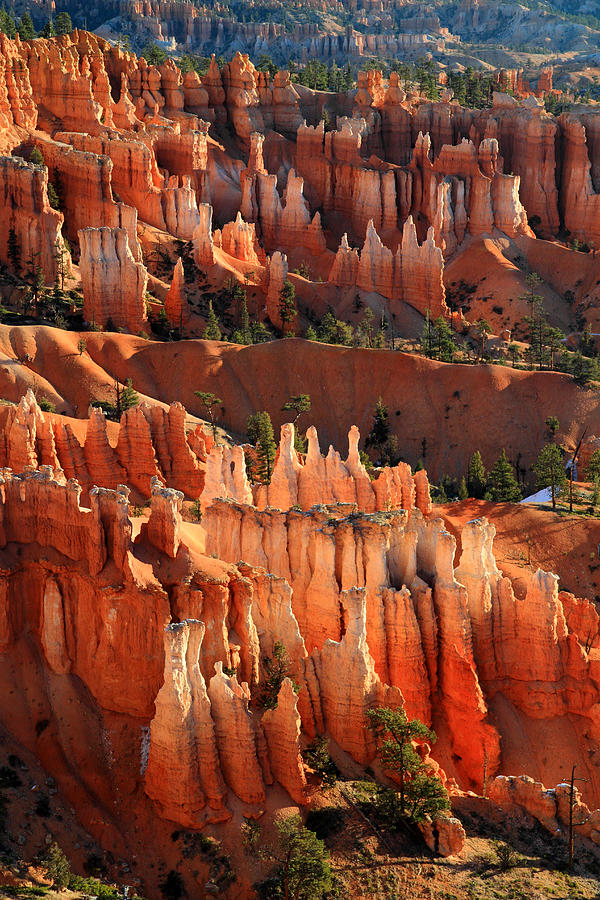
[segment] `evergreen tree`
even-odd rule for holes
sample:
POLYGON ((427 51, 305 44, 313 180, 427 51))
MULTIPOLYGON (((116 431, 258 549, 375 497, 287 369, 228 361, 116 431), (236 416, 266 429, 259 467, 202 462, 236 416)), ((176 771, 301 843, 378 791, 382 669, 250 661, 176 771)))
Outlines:
POLYGON ((277 446, 275 442, 272 423, 267 411, 252 413, 247 422, 247 435, 249 442, 255 446, 256 462, 250 464, 250 477, 255 481, 260 481, 264 483, 270 483, 272 472, 277 450, 277 446))
POLYGON ((266 342, 271 340, 273 336, 267 327, 264 322, 252 322, 250 325, 251 343, 256 344, 266 342))
POLYGON ((479 340, 479 356, 480 360, 483 360, 485 353, 485 349, 487 337, 491 332, 491 328, 487 320, 481 319, 476 323, 476 327, 479 340))
POLYGON ((553 510, 556 508, 556 497, 564 487, 567 480, 563 460, 563 454, 560 448, 554 442, 544 446, 533 468, 537 476, 537 484, 538 490, 550 486, 553 510))
POLYGON ((233 335, 234 342, 239 344, 250 345, 254 343, 250 325, 246 294, 245 290, 242 289, 242 294, 240 298, 240 327, 236 329, 233 335))
POLYGON ((293 420, 293 424, 296 425, 301 413, 310 411, 311 407, 311 400, 309 394, 300 394, 298 395, 294 395, 287 400, 282 407, 282 411, 294 411, 296 414, 293 420))
POLYGON ((52 182, 48 182, 47 191, 48 200, 49 204, 53 209, 58 210, 60 208, 58 196, 52 182))
POLYGON ((102 402, 92 405, 98 405, 103 409, 106 414, 107 418, 119 421, 122 415, 125 411, 138 405, 139 401, 139 397, 133 387, 131 379, 128 379, 123 387, 116 378, 114 387, 115 403, 102 402))
MULTIPOLYGON (((284 644, 277 640, 273 647, 272 657, 266 656, 263 661, 264 674, 263 689, 259 701, 260 706, 265 709, 276 709, 279 691, 286 677, 290 677, 291 661, 284 644)), ((291 678, 296 694, 301 689, 291 678)))
POLYGON ((508 350, 510 354, 512 362, 512 366, 515 367, 521 356, 520 349, 519 345, 515 343, 510 343, 508 350))
POLYGON ((550 366, 551 370, 555 370, 555 357, 557 352, 560 348, 565 337, 564 333, 558 328, 546 326, 544 337, 547 351, 550 358, 550 366))
POLYGON ((446 320, 440 316, 434 322, 434 330, 436 346, 436 358, 445 362, 452 362, 454 357, 455 347, 454 333, 446 320))
POLYGON ((343 84, 342 91, 349 91, 353 89, 354 85, 354 79, 349 61, 344 69, 343 80, 343 84))
POLYGON ((295 289, 292 283, 286 280, 280 292, 279 301, 279 312, 283 327, 284 336, 292 336, 294 331, 293 324, 297 316, 297 311, 295 295, 295 289))
POLYGON ((319 900, 332 888, 332 875, 329 863, 329 855, 323 842, 317 838, 314 832, 303 826, 300 815, 293 815, 275 821, 278 834, 276 845, 266 851, 276 864, 277 868, 275 876, 277 896, 291 900, 319 900))
POLYGON ((155 43, 150 43, 142 50, 142 55, 145 59, 148 65, 158 66, 165 62, 167 58, 167 54, 163 49, 158 47, 155 43))
POLYGON ((54 25, 57 35, 63 35, 70 34, 73 30, 73 26, 71 18, 68 12, 62 11, 57 14, 55 20, 55 25, 54 25))
POLYGON ((427 358, 432 358, 433 356, 435 343, 434 338, 434 327, 431 319, 429 310, 426 311, 425 322, 420 341, 420 348, 427 358))
POLYGON ((297 452, 302 453, 306 451, 306 436, 300 432, 297 427, 297 423, 299 418, 302 413, 310 411, 311 407, 311 400, 309 394, 301 394, 290 397, 282 407, 282 411, 294 411, 296 414, 293 420, 293 424, 295 429, 294 434, 294 446, 297 452))
POLYGON ((45 161, 43 156, 39 148, 36 145, 32 150, 29 156, 29 162, 30 162, 36 165, 45 165, 45 161))
POLYGON ((437 735, 418 719, 409 720, 404 710, 381 707, 367 710, 370 729, 374 732, 378 749, 378 754, 383 770, 394 772, 399 788, 399 815, 417 823, 450 807, 448 794, 437 774, 424 763, 414 744, 433 743, 437 735))
POLYGON ((277 445, 274 439, 272 423, 269 414, 263 411, 259 427, 259 431, 258 438, 256 442, 257 466, 256 472, 258 479, 264 483, 269 484, 271 479, 277 451, 277 445))
MULTIPOLYGON (((31 279, 30 283, 31 299, 33 303, 35 313, 37 316, 39 301, 44 288, 44 276, 41 268, 38 264, 30 274, 31 279)), ((30 265, 33 261, 30 258, 30 265)))
POLYGON ((469 497, 469 493, 467 487, 466 481, 464 476, 462 476, 460 482, 458 493, 458 500, 464 500, 469 497))
POLYGON ((219 341, 221 340, 222 334, 218 318, 213 308, 212 299, 209 303, 209 309, 207 319, 207 324, 203 333, 203 338, 207 340, 214 340, 219 341))
POLYGON ((390 427, 387 407, 384 404, 380 396, 377 401, 374 413, 372 426, 370 431, 366 438, 365 445, 368 448, 372 447, 380 452, 390 437, 390 427))
POLYGON ((519 502, 522 498, 521 492, 514 474, 513 468, 506 455, 504 448, 491 470, 488 477, 488 490, 486 495, 492 500, 496 502, 519 502))
POLYGON ((420 341, 421 351, 429 358, 433 358, 448 362, 452 362, 456 348, 454 334, 449 324, 443 317, 439 317, 432 321, 428 309, 426 313, 425 323, 420 341))
POLYGON ((52 18, 50 18, 40 33, 41 37, 47 38, 51 38, 56 36, 56 31, 53 23, 52 18))
POLYGON ((194 393, 199 399, 208 413, 213 433, 213 437, 216 445, 217 439, 217 428, 214 416, 214 407, 222 405, 222 400, 213 393, 212 392, 194 391, 194 393))
POLYGON ((554 437, 559 428, 559 419, 555 416, 548 416, 545 421, 546 428, 552 439, 554 439, 554 437))
POLYGON ((59 845, 55 842, 48 847, 41 857, 40 861, 46 870, 47 875, 53 880, 53 887, 58 891, 62 891, 68 885, 71 874, 70 866, 67 858, 59 845))
POLYGON ((19 35, 22 40, 31 40, 35 39, 36 35, 32 19, 28 11, 25 11, 20 20, 18 28, 19 35))
POLYGON ((485 495, 487 484, 486 474, 479 449, 473 455, 469 463, 467 475, 467 487, 469 496, 479 499, 483 499, 485 495))
POLYGON ((14 39, 16 35, 17 31, 16 23, 14 18, 3 6, 0 10, 0 32, 4 33, 8 38, 14 39))
POLYGON ((596 377, 596 369, 594 361, 584 356, 579 352, 574 354, 571 364, 571 373, 575 382, 581 386, 585 386, 596 377))
POLYGON ((600 479, 600 450, 595 450, 592 454, 585 471, 586 477, 588 481, 595 481, 596 479, 600 479))

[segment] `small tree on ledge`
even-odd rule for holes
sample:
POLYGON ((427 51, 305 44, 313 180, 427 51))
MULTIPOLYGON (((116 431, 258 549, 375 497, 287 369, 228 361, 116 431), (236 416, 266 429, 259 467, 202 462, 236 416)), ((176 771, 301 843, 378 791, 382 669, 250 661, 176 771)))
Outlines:
POLYGON ((409 720, 403 710, 381 707, 367 711, 369 726, 376 738, 379 757, 384 768, 394 774, 399 784, 399 805, 398 812, 400 817, 416 822, 422 821, 429 816, 434 816, 449 807, 448 793, 438 776, 423 760, 413 745, 419 742, 433 743, 436 739, 436 734, 418 719, 409 720))
POLYGON ((215 443, 217 442, 217 428, 214 416, 213 408, 216 406, 222 405, 222 400, 213 393, 212 392, 194 391, 195 395, 199 398, 208 413, 215 443))

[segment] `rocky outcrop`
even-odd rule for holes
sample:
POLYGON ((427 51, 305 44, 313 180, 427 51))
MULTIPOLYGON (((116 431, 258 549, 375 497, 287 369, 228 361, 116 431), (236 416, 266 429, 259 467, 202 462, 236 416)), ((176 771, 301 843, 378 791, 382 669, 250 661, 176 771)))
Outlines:
POLYGON ((463 826, 459 819, 449 816, 439 816, 432 821, 420 823, 419 828, 430 850, 444 857, 460 856, 466 841, 466 834, 463 826))
POLYGON ((560 202, 561 212, 565 227, 572 235, 581 240, 590 242, 597 247, 600 241, 600 193, 598 189, 598 180, 592 179, 592 149, 588 143, 586 127, 587 120, 565 112, 560 118, 563 160, 560 202))
POLYGON ((300 750, 301 719, 297 707, 297 698, 292 682, 289 678, 285 678, 278 695, 276 709, 268 710, 263 714, 262 723, 267 741, 272 772, 275 779, 284 787, 295 802, 302 804, 307 803, 307 785, 300 750))
POLYGON ((365 590, 354 589, 341 594, 340 599, 343 606, 346 630, 340 641, 327 640, 318 655, 314 654, 311 660, 315 668, 321 689, 321 704, 325 726, 334 739, 359 763, 366 765, 373 759, 375 752, 374 738, 367 726, 366 710, 378 706, 394 708, 402 705, 402 696, 399 690, 382 684, 375 671, 374 663, 369 650, 366 627, 367 603, 365 590))
POLYGON ((127 230, 130 248, 137 262, 142 260, 137 234, 137 208, 115 201, 112 188, 112 177, 114 166, 111 157, 101 154, 102 145, 90 140, 81 143, 81 147, 90 146, 96 148, 91 152, 71 146, 72 135, 60 135, 61 141, 36 140, 36 145, 42 154, 48 170, 48 179, 60 190, 62 211, 64 215, 63 232, 73 244, 77 243, 79 230, 93 223, 94 227, 120 227, 127 230), (70 142, 64 144, 63 137, 70 142))
POLYGON ((18 143, 15 128, 36 129, 38 114, 32 91, 28 69, 23 64, 18 45, 3 34, 0 34, 0 152, 6 152, 18 143))
POLYGON ((266 312, 269 319, 274 326, 281 329, 283 325, 280 308, 280 296, 288 275, 288 263, 287 256, 279 251, 275 251, 268 262, 267 277, 266 312))
POLYGON ((224 224, 221 235, 221 246, 224 252, 241 261, 249 263, 255 266, 260 266, 264 264, 264 254, 258 242, 254 224, 244 222, 239 211, 235 221, 224 224))
MULTIPOLYGON (((211 558, 198 553, 200 526, 182 525, 179 494, 155 482, 149 519, 136 534, 128 517, 128 490, 92 489, 89 509, 80 506, 80 487, 47 467, 16 476, 4 469, 0 486, 0 541, 5 557, 0 585, 11 571, 10 590, 0 592, 2 652, 9 653, 25 627, 43 665, 58 677, 80 679, 101 708, 150 723, 147 759, 138 775, 161 816, 191 829, 227 819, 240 801, 245 815, 259 815, 274 779, 300 804, 307 798, 299 747, 300 732, 327 734, 362 766, 372 762, 375 747, 364 714, 373 705, 399 707, 429 723, 434 715, 445 722, 435 749, 461 785, 480 788, 485 771, 491 779, 501 764, 496 731, 487 704, 499 682, 518 719, 555 717, 559 701, 588 724, 572 726, 587 747, 597 698, 593 659, 561 619, 556 595, 529 596, 530 611, 509 611, 514 601, 492 562, 492 531, 486 522, 470 523, 462 537, 463 554, 457 570, 452 569, 456 545, 439 520, 425 520, 419 511, 347 516, 345 506, 301 512, 257 509, 225 500, 214 501, 204 513, 202 529, 211 558), (285 642, 298 694, 289 680, 282 685, 275 709, 261 714, 254 700, 260 696, 264 674, 260 659, 272 653, 275 641, 285 642), (12 559, 13 547, 44 547, 46 572, 25 551, 12 559), (142 676, 123 693, 124 665, 132 660, 142 676), (39 585, 27 597, 33 613, 26 623, 20 614, 24 584, 39 585), (542 706, 540 699, 556 690, 557 676, 569 687, 564 696, 542 706), (89 591, 94 599, 88 615, 76 611, 89 591), (174 561, 188 573, 173 582, 174 561), (243 558, 248 562, 238 569, 226 562, 243 558), (537 629, 535 646, 531 641, 531 621, 537 629), (486 616, 495 623, 486 632, 486 616)), ((440 854, 460 852, 462 832, 449 820, 434 821, 425 836, 440 854)), ((558 790, 553 818, 564 821, 565 795, 558 790)), ((129 737, 117 754, 131 754, 129 737)), ((587 836, 596 835, 593 814, 587 836)))
POLYGON ((155 701, 155 713, 150 726, 150 742, 148 762, 145 774, 145 791, 159 806, 164 817, 187 827, 197 828, 208 822, 226 821, 231 815, 226 805, 227 791, 222 777, 211 709, 204 679, 198 664, 198 658, 205 632, 205 625, 199 621, 189 620, 169 625, 165 631, 165 662, 164 681, 155 701), (173 764, 177 759, 178 775, 173 777, 173 764))
POLYGON ((0 157, 0 201, 5 212, 0 221, 0 260, 21 274, 39 266, 47 283, 56 279, 59 252, 63 254, 63 268, 70 272, 70 256, 65 247, 61 231, 64 219, 63 214, 50 206, 48 199, 48 170, 45 166, 28 163, 18 157, 0 157))
MULTIPOLYGON (((307 452, 305 460, 301 462, 294 448, 294 425, 282 425, 279 449, 270 484, 255 486, 255 501, 259 508, 272 507, 283 510, 298 506, 303 509, 309 509, 316 504, 355 503, 360 511, 369 513, 385 509, 412 509, 415 505, 415 479, 408 465, 403 462, 392 468, 386 467, 378 472, 372 482, 360 459, 358 447, 361 435, 353 425, 348 436, 348 456, 345 462, 331 446, 326 457, 322 458, 316 429, 311 426, 307 431, 307 452)), ((419 506, 425 514, 430 511, 428 488, 423 485, 419 506)))
POLYGON ((145 302, 148 274, 144 265, 136 261, 129 246, 128 235, 124 228, 85 228, 79 231, 80 251, 80 269, 84 298, 84 317, 87 322, 105 327, 110 320, 115 327, 136 333, 144 329, 147 321, 145 302))
POLYGON ((445 289, 443 280, 444 264, 441 247, 437 245, 433 226, 429 228, 426 240, 420 246, 413 220, 410 215, 404 223, 402 238, 395 255, 384 245, 376 231, 372 219, 368 225, 364 246, 360 252, 349 247, 347 235, 344 234, 329 275, 329 282, 342 287, 356 286, 366 291, 375 291, 392 301, 390 308, 396 311, 400 303, 406 303, 424 314, 428 309, 432 318, 439 316, 449 316, 450 312, 445 302, 445 289))
POLYGON ((213 236, 212 229, 212 221, 213 209, 209 204, 203 203, 198 206, 199 218, 199 223, 193 235, 194 249, 194 258, 196 263, 199 267, 204 268, 213 265, 215 261, 213 236))
MULTIPOLYGON (((508 776, 502 775, 496 777, 489 786, 489 796, 492 801, 508 812, 519 815, 527 814, 537 821, 552 834, 566 836, 569 824, 571 801, 571 784, 563 782, 552 789, 546 789, 544 785, 527 776, 508 776)), ((600 810, 591 811, 583 801, 578 786, 573 787, 573 814, 574 832, 591 840, 595 845, 600 845, 600 810)))
MULTIPOLYGON (((152 479, 156 477, 183 492, 186 497, 195 499, 203 493, 207 458, 213 439, 201 425, 189 432, 186 426, 186 411, 180 403, 174 402, 167 410, 142 404, 122 415, 116 447, 109 444, 105 415, 98 409, 91 410, 83 445, 79 443, 69 424, 40 410, 33 394, 30 390, 15 407, 4 407, 2 420, 3 432, 0 442, 0 464, 21 472, 27 467, 51 466, 78 480, 87 494, 96 482, 113 489, 125 481, 142 500, 151 497, 152 479)), ((236 479, 232 484, 233 496, 246 496, 236 479)), ((243 450, 232 448, 241 455, 244 478, 243 450)))
POLYGON ((165 299, 164 307, 167 318, 171 326, 182 332, 184 323, 187 319, 189 312, 186 298, 185 279, 182 259, 180 257, 177 262, 174 269, 172 281, 165 299))
POLYGON ((223 672, 222 663, 218 662, 215 667, 215 675, 211 678, 208 689, 219 755, 225 780, 234 793, 245 803, 254 806, 263 804, 265 800, 265 792, 263 774, 259 760, 256 729, 253 717, 248 707, 250 693, 245 682, 238 684, 236 676, 228 676, 223 672))
POLYGON ((257 72, 247 55, 236 53, 233 59, 224 68, 221 73, 223 86, 225 90, 228 113, 235 133, 242 146, 248 149, 250 145, 250 135, 254 132, 264 133, 265 128, 264 121, 260 107, 260 100, 257 88, 257 72))

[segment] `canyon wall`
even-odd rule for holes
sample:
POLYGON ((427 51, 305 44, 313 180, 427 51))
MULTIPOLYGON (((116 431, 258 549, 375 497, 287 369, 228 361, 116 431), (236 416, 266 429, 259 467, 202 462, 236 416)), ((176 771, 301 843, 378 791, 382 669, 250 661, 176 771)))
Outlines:
MULTIPOLYGON (((327 734, 361 766, 371 763, 376 751, 364 712, 373 705, 400 706, 435 727, 440 737, 433 754, 461 787, 481 790, 482 780, 502 771, 504 724, 493 712, 499 694, 511 702, 517 720, 544 720, 570 715, 584 748, 597 739, 598 650, 586 649, 566 623, 565 608, 572 619, 579 602, 572 597, 564 608, 554 576, 538 571, 528 579, 525 599, 516 599, 510 581, 499 574, 492 555, 493 527, 482 519, 468 524, 461 535, 462 554, 455 570, 456 541, 436 518, 425 518, 419 510, 358 515, 343 504, 303 511, 260 510, 229 500, 215 500, 204 513, 202 526, 181 521, 181 494, 153 478, 150 516, 135 527, 128 515, 128 489, 92 488, 89 508, 80 506, 80 486, 49 466, 15 475, 3 468, 0 486, 0 545, 6 551, 2 576, 0 652, 12 659, 29 632, 38 663, 62 678, 81 678, 93 703, 149 726, 148 760, 135 778, 162 817, 188 828, 226 821, 240 805, 246 816, 259 816, 275 779, 296 802, 307 803, 307 787, 300 753, 302 735, 327 734), (289 655, 293 682, 283 682, 275 709, 268 714, 261 709, 265 658, 272 654, 275 641, 282 641, 289 655), (43 567, 27 553, 30 546, 42 547, 46 560, 43 567), (121 685, 134 664, 136 681, 124 694, 121 685), (205 535, 207 557, 197 553, 199 535, 205 535), (10 561, 19 547, 19 563, 10 561)), ((587 794, 593 802, 597 796, 597 775, 588 761, 592 778, 587 794)))
MULTIPOLYGON (((433 317, 452 318, 445 297, 444 263, 476 239, 533 237, 529 218, 540 236, 554 237, 562 228, 591 245, 599 239, 597 192, 600 188, 600 126, 595 112, 575 110, 556 119, 546 113, 535 96, 521 102, 497 92, 491 109, 471 110, 460 107, 447 91, 437 103, 403 91, 394 72, 386 82, 378 72, 359 73, 357 91, 328 98, 326 129, 314 92, 293 83, 285 71, 272 77, 256 70, 247 56, 239 53, 221 70, 213 57, 206 76, 183 75, 170 59, 157 68, 81 30, 71 35, 25 42, 3 38, 4 62, 0 77, 0 135, 7 152, 28 156, 34 143, 45 157, 46 177, 7 155, 2 166, 3 195, 11 213, 4 237, 4 261, 8 264, 8 233, 15 232, 22 271, 27 258, 38 257, 47 282, 56 276, 55 246, 63 234, 73 243, 84 232, 82 271, 87 321, 115 324, 134 333, 146 328, 141 300, 151 249, 140 245, 137 231, 147 225, 169 236, 160 240, 193 241, 196 264, 217 280, 257 272, 266 294, 265 310, 278 328, 278 294, 284 255, 291 270, 310 258, 312 302, 323 305, 334 295, 343 305, 352 290, 384 297, 396 319, 406 304, 433 317), (109 258, 118 263, 126 289, 120 299, 109 279, 99 278, 102 239, 109 258), (49 207, 46 184, 58 189, 60 210, 49 207), (43 224, 38 234, 30 225, 32 215, 43 224), (238 145, 232 159, 226 149, 231 139, 238 145)), ((187 333, 201 333, 201 323, 178 298, 166 318, 187 333)))

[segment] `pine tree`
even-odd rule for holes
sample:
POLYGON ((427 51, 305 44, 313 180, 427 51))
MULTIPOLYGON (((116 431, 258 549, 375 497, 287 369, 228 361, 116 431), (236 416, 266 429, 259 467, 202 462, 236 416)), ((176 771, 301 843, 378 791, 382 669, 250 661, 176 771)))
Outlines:
POLYGON ((303 826, 300 815, 291 815, 276 821, 277 839, 275 846, 266 848, 266 853, 276 862, 276 871, 273 877, 276 887, 277 894, 270 895, 297 900, 319 900, 332 888, 332 876, 328 853, 322 840, 319 840, 314 832, 303 826))
POLYGON ((404 710, 380 707, 367 710, 369 726, 375 735, 379 756, 383 769, 394 772, 399 789, 399 813, 401 817, 417 822, 449 808, 448 794, 437 774, 425 763, 415 746, 424 742, 431 743, 436 740, 436 734, 418 719, 409 720, 404 710))
POLYGON ((533 468, 537 476, 537 485, 538 489, 550 487, 553 510, 556 508, 556 498, 567 481, 563 459, 563 454, 560 448, 554 442, 544 446, 533 468))
POLYGON ((545 421, 546 428, 553 441, 555 435, 559 428, 560 424, 558 418, 555 416, 548 416, 545 421))
POLYGON ((294 682, 290 675, 291 661, 284 644, 280 641, 276 641, 273 646, 273 653, 271 657, 267 656, 263 659, 264 677, 262 693, 259 699, 259 705, 265 709, 276 709, 279 692, 286 677, 290 677, 296 694, 300 690, 299 686, 294 682))
POLYGON ((73 26, 71 18, 68 12, 65 11, 57 13, 55 21, 55 29, 57 35, 63 35, 70 34, 73 30, 73 26))
POLYGON ((53 881, 53 886, 57 891, 61 891, 68 885, 71 874, 70 866, 67 858, 59 845, 55 842, 45 851, 40 860, 45 869, 47 874, 53 881))
POLYGON ((247 433, 249 442, 255 445, 256 459, 256 464, 251 467, 251 476, 253 480, 265 483, 270 483, 277 450, 277 446, 275 442, 272 423, 267 411, 253 413, 249 418, 247 424, 247 433))
POLYGON ((0 10, 0 32, 5 34, 8 38, 14 39, 16 35, 17 31, 16 23, 14 18, 3 6, 0 10))
POLYGON ((208 412, 215 444, 217 440, 217 428, 214 416, 214 407, 222 405, 222 400, 213 393, 212 392, 194 391, 195 395, 199 398, 207 412, 208 412))
POLYGON ((115 404, 104 404, 103 408, 105 409, 108 418, 113 418, 118 421, 123 413, 127 410, 139 404, 139 397, 133 387, 131 379, 128 379, 123 387, 116 379, 114 388, 115 396, 115 404), (111 405, 112 407, 112 415, 111 412, 111 405))
POLYGON ((491 470, 488 477, 488 489, 487 493, 490 499, 496 502, 519 502, 522 498, 521 492, 514 474, 513 468, 506 455, 504 448, 491 470))
POLYGON ((22 40, 31 40, 35 39, 36 35, 32 19, 28 11, 25 11, 19 23, 18 29, 19 35, 22 40))
POLYGON ((487 337, 491 332, 491 328, 487 320, 482 319, 476 323, 476 327, 479 340, 479 356, 482 361, 485 353, 485 348, 487 337))
POLYGON ((452 362, 454 357, 455 347, 454 334, 449 324, 444 318, 440 316, 434 321, 434 332, 436 347, 436 358, 445 362, 452 362))
POLYGON ((463 500, 467 499, 469 495, 465 478, 464 476, 461 477, 458 493, 458 499, 463 500))
POLYGON ((484 468, 480 452, 476 450, 469 463, 467 475, 467 485, 468 495, 477 499, 483 499, 485 495, 487 483, 485 468, 484 468))
POLYGON ((433 357, 434 349, 434 327, 430 315, 429 310, 427 310, 426 314, 424 327, 420 339, 420 348, 422 353, 424 353, 426 357, 431 358, 433 357))
POLYGON ((286 280, 280 292, 279 299, 279 312, 283 327, 284 336, 292 336, 294 332, 293 324, 297 316, 297 311, 295 295, 295 289, 292 283, 286 280))
POLYGON ((233 342, 245 345, 250 345, 254 344, 247 305, 246 293, 242 288, 242 295, 240 299, 240 327, 233 332, 233 342))
POLYGON ((203 333, 203 338, 207 340, 213 340, 217 341, 221 340, 222 334, 218 318, 213 308, 212 299, 209 303, 209 309, 207 319, 207 324, 203 333))
POLYGON ((297 425, 298 420, 302 413, 310 411, 311 407, 311 400, 309 394, 301 394, 290 397, 284 404, 281 411, 294 411, 296 414, 293 420, 294 429, 294 448, 299 453, 306 453, 306 436, 298 430, 297 425))
POLYGON ((41 37, 47 38, 51 38, 56 36, 56 31, 53 23, 52 18, 50 18, 40 33, 41 37))
POLYGON ((594 481, 600 478, 600 450, 595 450, 592 454, 585 471, 585 476, 588 481, 594 481))
POLYGON ((372 427, 366 439, 365 444, 367 448, 372 447, 380 452, 388 440, 390 435, 390 427, 387 408, 384 404, 381 397, 379 397, 375 408, 372 427))
POLYGON ((311 399, 309 394, 300 394, 298 395, 294 395, 287 400, 282 407, 282 411, 294 411, 296 414, 293 420, 293 424, 296 425, 301 413, 310 411, 311 407, 311 399))
POLYGON ((35 145, 29 156, 29 162, 30 162, 36 165, 45 165, 45 161, 40 149, 35 145))

